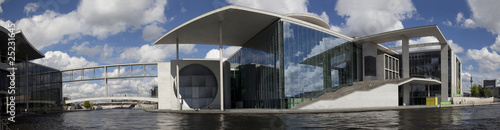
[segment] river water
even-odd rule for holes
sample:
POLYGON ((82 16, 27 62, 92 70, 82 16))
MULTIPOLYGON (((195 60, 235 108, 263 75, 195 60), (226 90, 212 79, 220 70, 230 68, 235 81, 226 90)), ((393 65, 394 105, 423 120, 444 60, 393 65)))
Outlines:
POLYGON ((500 128, 500 105, 491 105, 487 106, 440 108, 381 111, 346 113, 308 114, 185 114, 163 113, 154 113, 146 112, 141 109, 122 109, 68 112, 33 115, 26 115, 16 118, 16 123, 9 126, 13 129, 34 129, 38 130, 43 129, 304 129, 315 128, 336 129, 357 128, 380 129, 476 129, 495 129, 500 128))

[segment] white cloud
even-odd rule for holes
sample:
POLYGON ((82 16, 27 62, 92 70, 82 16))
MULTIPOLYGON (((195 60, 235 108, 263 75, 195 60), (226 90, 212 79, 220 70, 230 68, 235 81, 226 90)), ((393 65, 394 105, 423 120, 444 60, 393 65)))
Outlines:
POLYGON ((83 42, 82 44, 78 45, 77 44, 73 45, 70 51, 72 52, 76 52, 78 56, 83 54, 86 55, 90 57, 93 57, 99 54, 101 59, 105 58, 110 57, 112 56, 114 51, 114 47, 111 47, 107 45, 109 44, 101 45, 97 45, 93 47, 88 47, 89 43, 90 42, 83 42))
POLYGON ((306 56, 308 57, 304 57, 304 60, 308 58, 310 58, 328 50, 346 42, 346 41, 340 38, 330 37, 325 37, 320 41, 318 45, 314 46, 311 50, 311 52, 306 56))
POLYGON ((342 33, 351 36, 365 36, 394 30, 403 29, 404 27, 401 21, 407 18, 411 18, 416 11, 416 9, 413 4, 410 0, 372 0, 368 1, 358 0, 339 0, 336 5, 335 9, 340 16, 346 18, 345 28, 342 28, 342 33))
POLYGON ((3 11, 2 6, 1 8, 1 4, 5 2, 5 0, 0 0, 0 13, 4 12, 3 11))
POLYGON ((242 6, 259 9, 281 14, 298 13, 302 13, 311 14, 317 16, 317 17, 322 19, 326 22, 329 23, 329 17, 326 12, 323 11, 321 14, 317 14, 309 12, 308 11, 307 4, 308 6, 308 0, 227 0, 228 3, 231 4, 242 6))
POLYGON ((444 21, 441 23, 447 26, 452 26, 452 22, 448 20, 446 21, 444 21))
MULTIPOLYGON (((133 47, 127 48, 121 53, 119 58, 124 61, 139 62, 143 63, 148 62, 159 62, 165 60, 165 58, 175 56, 176 50, 176 49, 175 45, 144 45, 140 47, 133 47)), ((182 44, 180 45, 179 46, 179 52, 186 54, 190 54, 199 51, 196 49, 194 44, 182 44)))
POLYGON ((497 35, 496 39, 494 43, 495 44, 493 44, 489 47, 493 50, 500 51, 500 35, 497 35))
POLYGON ((36 3, 27 3, 29 4, 25 5, 23 13, 24 11, 26 14, 27 15, 32 12, 36 12, 37 8, 38 10, 39 5, 36 3))
POLYGON ((88 61, 83 57, 72 57, 70 56, 66 53, 59 51, 49 51, 45 53, 45 58, 37 59, 32 62, 39 64, 40 64, 58 69, 62 70, 67 69, 78 68, 95 66, 99 65, 96 62, 88 61))
MULTIPOLYGON (((223 50, 223 55, 222 53, 223 60, 227 59, 228 58, 242 47, 235 46, 231 46, 229 47, 228 47, 224 49, 223 50)), ((219 49, 212 49, 206 54, 205 58, 210 59, 218 59, 219 57, 219 49)))
POLYGON ((468 57, 476 61, 478 66, 478 70, 481 72, 493 72, 498 70, 499 68, 500 70, 500 60, 500 56, 497 52, 493 51, 490 52, 487 48, 488 47, 483 47, 481 50, 469 49, 466 54, 468 57))
POLYGON ((473 66, 471 65, 469 65, 466 69, 470 71, 474 70, 473 69, 473 66))
POLYGON ((452 49, 455 53, 462 53, 464 50, 461 46, 456 43, 453 42, 453 40, 447 40, 448 44, 452 49))
MULTIPOLYGON (((144 28, 142 34, 142 38, 146 41, 150 41, 155 40, 161 36, 167 31, 162 27, 160 27, 156 24, 158 23, 153 23, 151 24, 150 24, 145 27, 144 28)), ((173 18, 172 16, 171 18, 173 18)))
POLYGON ((187 12, 187 10, 184 6, 183 8, 182 6, 181 11, 183 13, 187 12))
POLYGON ((456 17, 456 22, 459 23, 463 21, 464 19, 463 13, 459 12, 456 17))
POLYGON ((228 3, 236 5, 249 7, 259 9, 261 9, 273 12, 282 14, 295 13, 308 13, 308 11, 307 7, 308 1, 306 0, 227 0, 228 3))
POLYGON ((40 50, 47 46, 59 43, 61 43, 78 38, 84 35, 96 37, 100 39, 126 31, 129 29, 133 31, 151 23, 166 23, 166 18, 163 11, 167 2, 162 0, 146 1, 124 0, 110 0, 102 1, 82 0, 78 6, 77 9, 66 14, 57 13, 51 10, 47 10, 42 14, 33 16, 29 18, 23 18, 16 22, 18 29, 22 29, 24 33, 36 48, 40 50))
POLYGON ((321 15, 318 16, 326 22, 329 23, 329 17, 326 13, 324 10, 321 14, 321 15))

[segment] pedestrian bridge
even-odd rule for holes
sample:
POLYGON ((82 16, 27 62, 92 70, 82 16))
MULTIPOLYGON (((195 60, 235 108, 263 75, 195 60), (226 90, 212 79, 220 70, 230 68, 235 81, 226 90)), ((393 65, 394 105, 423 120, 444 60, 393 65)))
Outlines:
POLYGON ((134 100, 145 101, 158 102, 158 98, 144 97, 94 97, 90 98, 83 98, 79 99, 67 100, 66 99, 65 104, 72 103, 88 101, 101 100, 134 100))

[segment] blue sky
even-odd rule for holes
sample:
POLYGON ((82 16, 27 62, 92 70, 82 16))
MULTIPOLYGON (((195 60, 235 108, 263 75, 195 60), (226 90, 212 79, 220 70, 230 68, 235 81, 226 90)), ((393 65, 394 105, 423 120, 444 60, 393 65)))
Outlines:
MULTIPOLYGON (((37 1, 11 0, 0 0, 0 25, 4 26, 9 22, 16 23, 17 28, 22 30, 30 42, 47 57, 43 59, 35 60, 34 62, 60 69, 66 69, 90 66, 127 63, 169 61, 175 58, 175 50, 170 46, 152 46, 153 41, 173 28, 195 17, 212 10, 231 4, 260 9, 281 14, 294 13, 308 13, 316 15, 329 23, 332 30, 340 32, 349 36, 364 36, 399 29, 428 25, 438 25, 444 35, 462 61, 463 65, 463 84, 467 92, 469 84, 468 79, 472 75, 478 83, 482 79, 500 78, 500 36, 500 2, 493 0, 439 0, 420 0, 416 1, 400 0, 340 1, 330 0, 248 0, 183 0, 155 1, 116 0, 96 1, 45 0, 37 1)), ((181 53, 181 58, 205 58, 217 53, 217 46, 201 45, 182 45, 181 50, 186 53, 181 53)), ((432 38, 411 39, 413 44, 428 42, 436 40, 432 38)), ((238 48, 230 47, 223 54, 227 57, 238 48)), ((394 46, 398 43, 389 43, 383 45, 394 46)))

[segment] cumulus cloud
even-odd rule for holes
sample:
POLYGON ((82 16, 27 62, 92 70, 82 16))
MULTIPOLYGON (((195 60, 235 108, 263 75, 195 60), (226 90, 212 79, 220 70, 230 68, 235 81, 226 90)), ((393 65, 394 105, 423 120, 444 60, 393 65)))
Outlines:
POLYGON ((467 68, 467 70, 472 71, 473 70, 473 66, 471 65, 470 64, 467 68))
POLYGON ((500 36, 499 34, 496 38, 495 42, 489 47, 493 50, 500 51, 500 36))
POLYGON ((394 30, 403 29, 404 27, 401 21, 407 18, 411 18, 416 11, 416 9, 413 4, 410 0, 373 0, 369 1, 355 0, 339 0, 336 5, 335 9, 340 16, 346 18, 345 27, 341 29, 343 33, 350 36, 365 36, 394 30))
POLYGON ((90 42, 83 42, 82 44, 78 45, 77 44, 73 45, 70 51, 72 52, 76 52, 78 56, 79 55, 86 55, 90 57, 93 57, 99 54, 101 59, 105 58, 110 57, 112 56, 114 51, 114 47, 108 46, 108 44, 102 45, 97 45, 93 47, 88 47, 89 43, 90 42))
POLYGON ((70 56, 66 53, 59 51, 49 51, 45 53, 45 58, 37 59, 32 62, 39 64, 40 64, 58 69, 62 70, 67 69, 78 68, 95 66, 99 65, 95 62, 89 61, 87 60, 83 57, 72 57, 70 56))
POLYGON ((465 50, 463 48, 456 43, 453 42, 453 40, 447 40, 448 44, 452 49, 455 53, 461 53, 465 50))
POLYGON ((447 20, 448 21, 444 21, 441 23, 447 26, 452 26, 453 25, 451 21, 447 20))
POLYGON ((463 13, 459 12, 456 17, 456 22, 459 23, 465 20, 464 19, 463 13))
MULTIPOLYGON (((159 62, 165 60, 165 58, 175 56, 176 50, 176 49, 175 45, 147 45, 149 44, 138 47, 134 47, 126 48, 120 55, 119 59, 126 61, 131 61, 135 62, 137 61, 141 63, 150 62, 159 62)), ((180 45, 179 46, 179 52, 186 54, 190 54, 199 51, 196 49, 194 44, 182 44, 180 45)))
POLYGON ((4 12, 3 11, 2 7, 1 9, 1 4, 5 2, 5 0, 0 0, 0 13, 4 12))
POLYGON ((151 23, 165 23, 166 19, 164 12, 166 1, 162 0, 137 1, 133 0, 110 0, 102 1, 82 0, 78 6, 77 9, 66 14, 62 14, 49 10, 45 11, 43 14, 37 15, 27 18, 23 18, 16 22, 18 29, 22 29, 24 33, 30 40, 36 48, 40 50, 47 46, 59 43, 63 43, 67 41, 79 38, 84 35, 96 37, 102 39, 128 30, 133 31, 151 23))
POLYGON ((500 56, 497 52, 493 51, 490 52, 486 47, 484 47, 480 50, 472 49, 467 50, 467 51, 466 55, 470 58, 476 61, 478 66, 478 70, 481 72, 492 72, 497 71, 500 67, 500 60, 500 56))
POLYGON ((24 12, 25 12, 27 16, 29 13, 36 12, 37 8, 38 10, 39 5, 36 3, 27 3, 29 4, 25 5, 23 13, 24 12))
POLYGON ((252 1, 246 0, 227 0, 228 3, 236 5, 249 7, 259 9, 261 9, 273 12, 282 14, 293 13, 307 13, 308 11, 307 7, 308 1, 306 0, 250 0, 252 1))
POLYGON ((157 23, 154 23, 150 24, 145 27, 144 28, 142 34, 142 38, 146 41, 150 41, 155 40, 164 34, 167 31, 162 27, 158 26, 157 23))
POLYGON ((309 12, 308 11, 307 4, 308 6, 308 0, 249 0, 227 0, 228 3, 231 4, 248 7, 265 10, 268 11, 281 14, 298 13, 302 13, 311 14, 316 16, 324 20, 325 20, 325 22, 329 23, 329 17, 327 13, 323 11, 321 14, 317 14, 309 12))
MULTIPOLYGON (((231 47, 228 47, 224 49, 223 50, 223 55, 222 53, 223 60, 226 60, 228 58, 242 47, 233 46, 229 46, 231 47)), ((210 59, 218 59, 219 57, 219 49, 212 49, 206 54, 205 58, 210 59)))

